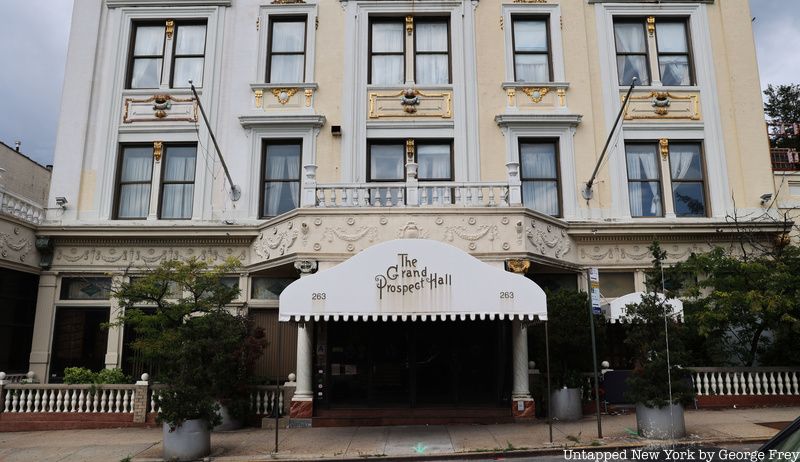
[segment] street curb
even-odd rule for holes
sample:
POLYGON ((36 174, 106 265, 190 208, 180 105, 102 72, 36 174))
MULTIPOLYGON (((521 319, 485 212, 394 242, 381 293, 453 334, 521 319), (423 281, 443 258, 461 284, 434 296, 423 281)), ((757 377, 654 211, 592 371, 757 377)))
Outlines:
MULTIPOLYGON (((265 456, 223 456, 217 457, 211 456, 205 459, 211 462, 267 462, 280 461, 303 462, 349 462, 382 461, 414 462, 448 460, 503 459, 555 455, 562 455, 565 449, 580 450, 590 452, 603 452, 644 447, 667 446, 671 442, 667 440, 643 440, 632 442, 611 444, 607 446, 577 445, 571 446, 536 448, 502 451, 478 451, 443 454, 433 454, 389 456, 333 457, 324 457, 310 458, 306 456, 295 458, 288 456, 275 455, 265 456)), ((675 440, 676 444, 693 446, 698 445, 750 444, 763 443, 771 439, 767 437, 750 437, 730 438, 716 438, 684 440, 675 440)), ((161 462, 164 459, 134 458, 132 462, 161 462)))

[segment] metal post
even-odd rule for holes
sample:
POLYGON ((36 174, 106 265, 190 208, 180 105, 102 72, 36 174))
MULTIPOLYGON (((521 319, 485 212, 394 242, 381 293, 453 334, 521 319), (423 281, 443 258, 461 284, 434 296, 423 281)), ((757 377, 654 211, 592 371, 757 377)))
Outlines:
POLYGON ((278 454, 279 444, 279 434, 280 412, 279 405, 280 401, 279 397, 282 396, 280 370, 281 372, 282 346, 282 333, 283 327, 281 324, 279 316, 277 321, 278 333, 278 346, 277 351, 278 357, 276 363, 276 390, 274 398, 273 410, 275 414, 275 423, 274 446, 274 453, 278 454))
MULTIPOLYGON (((598 438, 603 438, 602 433, 602 427, 600 410, 599 389, 599 385, 598 364, 597 357, 596 340, 593 309, 591 296, 589 297, 588 308, 589 320, 591 336, 593 365, 596 408, 597 430, 598 438)), ((590 282, 590 292, 591 290, 591 275, 587 278, 590 282)))
POLYGON ((549 429, 549 437, 550 443, 553 443, 553 427, 551 411, 551 391, 550 368, 549 338, 549 332, 548 327, 549 321, 545 321, 545 331, 546 363, 547 385, 547 400, 548 404, 547 409, 547 414, 549 429))

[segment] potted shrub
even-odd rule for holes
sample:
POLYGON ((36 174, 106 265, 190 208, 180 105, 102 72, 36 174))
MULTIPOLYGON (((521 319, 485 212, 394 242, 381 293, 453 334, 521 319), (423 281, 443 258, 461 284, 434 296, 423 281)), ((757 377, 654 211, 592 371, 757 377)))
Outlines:
POLYGON ((628 379, 628 399, 636 404, 638 434, 644 437, 655 439, 667 439, 685 436, 684 405, 692 399, 691 380, 687 372, 680 367, 686 355, 682 341, 683 327, 673 316, 673 307, 668 303, 669 293, 659 296, 662 291, 662 266, 667 254, 660 247, 657 241, 650 246, 653 257, 653 268, 647 272, 646 283, 647 290, 640 303, 627 305, 627 316, 632 320, 625 341, 633 351, 634 369, 628 379))
POLYGON ((206 456, 210 451, 210 429, 220 423, 220 402, 232 396, 220 396, 225 391, 233 389, 243 390, 243 386, 231 383, 245 376, 240 374, 233 378, 220 375, 231 368, 246 368, 243 346, 250 343, 248 325, 245 315, 232 313, 226 308, 238 295, 239 289, 225 284, 221 278, 237 270, 239 263, 232 259, 219 266, 212 267, 202 260, 192 259, 185 261, 170 260, 120 286, 114 293, 122 309, 116 323, 134 329, 137 335, 131 346, 147 361, 157 367, 154 379, 162 384, 155 397, 159 407, 158 420, 163 426, 164 443, 163 454, 165 459, 192 460, 206 456))
MULTIPOLYGON (((553 370, 554 389, 551 393, 549 407, 552 418, 559 420, 577 420, 582 418, 583 412, 582 400, 584 381, 583 371, 592 371, 591 336, 589 322, 589 298, 585 292, 564 290, 552 291, 547 290, 548 317, 551 351, 556 352, 556 357, 551 359, 551 366, 553 370)), ((597 337, 602 338, 605 326, 602 318, 593 317, 597 337)))

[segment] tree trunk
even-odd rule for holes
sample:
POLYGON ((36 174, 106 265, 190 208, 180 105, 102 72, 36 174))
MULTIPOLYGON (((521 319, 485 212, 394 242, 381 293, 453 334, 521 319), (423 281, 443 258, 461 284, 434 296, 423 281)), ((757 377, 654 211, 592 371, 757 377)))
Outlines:
POLYGON ((749 357, 747 362, 746 367, 752 367, 753 364, 756 357, 757 351, 758 346, 760 338, 764 330, 764 326, 759 326, 754 333, 750 343, 750 348, 749 357))

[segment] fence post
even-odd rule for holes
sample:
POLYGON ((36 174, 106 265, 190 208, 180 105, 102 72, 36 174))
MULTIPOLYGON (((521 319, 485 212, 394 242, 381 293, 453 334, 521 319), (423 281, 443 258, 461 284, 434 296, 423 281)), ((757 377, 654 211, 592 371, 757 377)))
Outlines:
POLYGON ((5 397, 5 392, 4 387, 7 381, 5 380, 6 378, 6 373, 4 372, 0 372, 0 413, 2 413, 6 410, 4 409, 5 397))
POLYGON ((136 382, 134 392, 133 419, 133 423, 145 423, 146 421, 148 404, 149 374, 145 373, 141 375, 141 380, 136 382))
POLYGON ((289 414, 283 411, 290 405, 296 388, 296 374, 290 373, 288 376, 288 381, 284 383, 282 388, 283 398, 283 405, 284 409, 279 410, 281 415, 285 415, 289 414))

